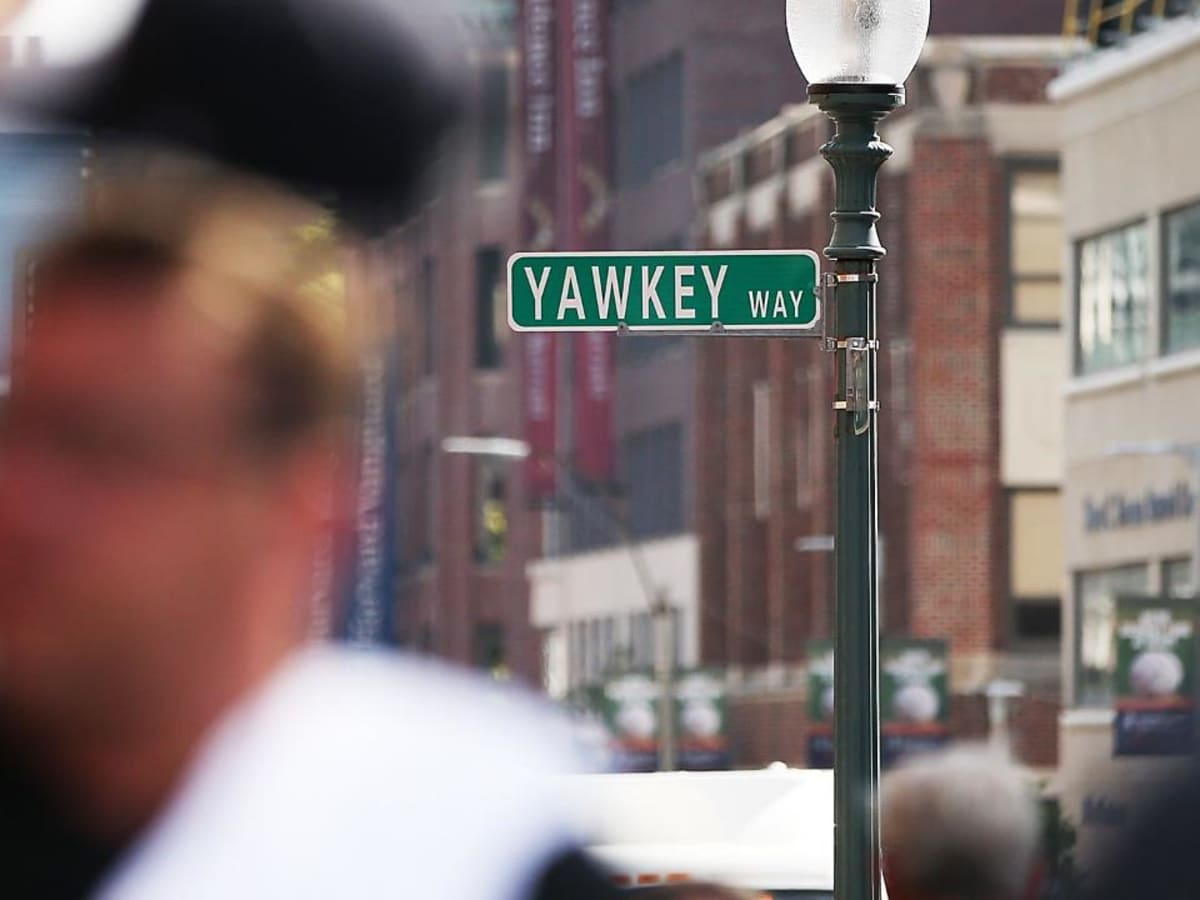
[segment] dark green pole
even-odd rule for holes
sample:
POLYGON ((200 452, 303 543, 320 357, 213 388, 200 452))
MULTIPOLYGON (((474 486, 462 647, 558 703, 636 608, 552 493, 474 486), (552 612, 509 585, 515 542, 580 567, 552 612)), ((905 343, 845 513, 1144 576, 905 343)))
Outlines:
POLYGON ((809 97, 835 124, 835 135, 820 151, 835 171, 836 195, 833 236, 824 254, 835 264, 826 296, 835 325, 838 384, 835 407, 836 487, 835 565, 836 569, 834 765, 835 805, 834 887, 837 900, 878 900, 880 893, 880 845, 878 799, 880 757, 877 550, 877 391, 876 262, 886 254, 877 234, 876 188, 878 170, 892 153, 876 132, 880 119, 904 103, 903 87, 885 85, 825 84, 809 86, 809 97))

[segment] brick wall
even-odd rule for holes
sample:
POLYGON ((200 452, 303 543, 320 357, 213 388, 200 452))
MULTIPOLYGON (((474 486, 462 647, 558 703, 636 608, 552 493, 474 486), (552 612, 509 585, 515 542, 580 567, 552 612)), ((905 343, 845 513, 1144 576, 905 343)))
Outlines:
POLYGON ((739 768, 759 768, 778 761, 797 767, 806 767, 808 728, 805 697, 801 692, 736 698, 730 705, 731 748, 735 766, 739 768))
MULTIPOLYGON (((483 623, 503 628, 509 667, 516 676, 533 684, 539 683, 541 656, 538 638, 530 621, 526 561, 539 551, 539 513, 526 505, 521 467, 512 465, 506 473, 506 512, 509 523, 508 553, 502 562, 482 565, 476 557, 476 483, 478 460, 442 453, 441 440, 449 435, 522 435, 518 343, 509 337, 501 367, 484 371, 476 366, 476 250, 498 245, 503 255, 518 248, 519 220, 516 184, 521 130, 515 102, 509 124, 508 179, 480 188, 473 151, 479 142, 470 133, 445 155, 442 191, 391 238, 388 249, 396 291, 402 361, 406 363, 398 412, 403 569, 397 582, 397 620, 404 642, 460 664, 475 665, 477 627, 483 623), (436 275, 433 372, 423 373, 425 310, 421 294, 424 261, 432 261, 436 275), (431 515, 421 503, 433 505, 431 515)), ((479 62, 509 58, 502 48, 485 48, 479 62)))
POLYGON ((923 238, 909 246, 909 274, 915 293, 911 307, 913 434, 911 523, 910 624, 914 635, 947 637, 955 654, 988 652, 997 640, 996 594, 1003 564, 995 554, 999 483, 997 286, 1001 263, 999 226, 1004 220, 998 167, 984 138, 917 138, 907 192, 909 216, 922 225, 923 238))

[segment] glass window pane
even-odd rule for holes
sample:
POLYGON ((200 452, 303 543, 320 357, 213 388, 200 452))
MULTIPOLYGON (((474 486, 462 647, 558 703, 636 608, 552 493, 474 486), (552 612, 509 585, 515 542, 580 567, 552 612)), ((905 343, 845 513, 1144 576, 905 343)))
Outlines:
POLYGON ((1168 352, 1200 346, 1200 205, 1170 215, 1166 221, 1167 260, 1166 265, 1166 331, 1168 352))
POLYGON ((1105 706, 1111 702, 1113 694, 1112 678, 1115 665, 1114 632, 1116 597, 1121 594, 1145 594, 1148 589, 1148 568, 1144 565, 1133 565, 1118 568, 1081 573, 1077 578, 1077 592, 1079 616, 1079 655, 1077 671, 1076 697, 1078 705, 1093 706, 1105 706))
POLYGON ((1063 298, 1061 281, 1055 280, 1039 280, 1021 281, 1014 284, 1013 307, 1014 318, 1019 322, 1036 323, 1058 323, 1061 319, 1061 311, 1063 298))
POLYGON ((1056 641, 1060 638, 1061 620, 1061 606, 1055 603, 1021 603, 1016 604, 1014 618, 1014 635, 1016 639, 1024 641, 1056 641))
POLYGON ((505 178, 507 163, 509 108, 509 71, 506 65, 485 65, 481 71, 479 129, 479 174, 482 181, 493 181, 505 178))
POLYGON ((1041 323, 1057 323, 1061 317, 1060 283, 1063 239, 1061 187, 1058 172, 1034 171, 1017 171, 1012 176, 1010 202, 1011 228, 1010 244, 1013 291, 1012 311, 1015 322, 1041 323))
POLYGON ((1087 373, 1127 365, 1145 358, 1148 347, 1149 282, 1147 229, 1144 222, 1082 242, 1079 247, 1078 323, 1078 372, 1087 373))
POLYGON ((683 433, 681 424, 676 422, 631 433, 624 441, 624 465, 630 530, 635 538, 648 538, 680 533, 684 528, 683 477, 683 433))
POLYGON ((475 553, 476 561, 487 564, 499 563, 506 559, 509 540, 509 524, 506 500, 505 467, 503 462, 490 459, 478 459, 476 467, 475 503, 475 553))
POLYGON ((1190 558, 1183 558, 1164 561, 1162 565, 1162 578, 1163 590, 1168 596, 1178 598, 1186 598, 1192 596, 1193 592, 1192 579, 1192 564, 1190 558))
POLYGON ((502 280, 503 270, 503 261, 500 249, 496 247, 486 247, 477 251, 475 269, 476 293, 476 366, 481 369, 492 369, 502 367, 504 360, 504 344, 507 333, 505 285, 502 280))
POLYGON ((676 53, 631 77, 622 93, 619 106, 620 135, 619 176, 622 184, 630 186, 640 185, 650 180, 658 170, 682 157, 684 148, 683 121, 683 104, 684 74, 682 54, 676 53))

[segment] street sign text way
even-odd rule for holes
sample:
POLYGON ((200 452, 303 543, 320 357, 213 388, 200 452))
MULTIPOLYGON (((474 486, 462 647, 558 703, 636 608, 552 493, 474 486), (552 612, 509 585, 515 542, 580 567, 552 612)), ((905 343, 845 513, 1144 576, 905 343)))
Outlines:
POLYGON ((705 332, 716 329, 814 331, 820 322, 820 307, 817 295, 819 268, 816 255, 810 251, 726 252, 706 253, 515 254, 509 261, 509 319, 514 330, 660 330, 705 332))

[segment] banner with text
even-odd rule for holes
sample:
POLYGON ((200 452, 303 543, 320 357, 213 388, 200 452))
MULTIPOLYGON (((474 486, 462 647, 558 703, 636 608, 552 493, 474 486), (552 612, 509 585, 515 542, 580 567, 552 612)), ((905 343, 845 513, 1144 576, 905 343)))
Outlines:
MULTIPOLYGON (((522 69, 520 94, 523 142, 521 190, 521 245, 536 250, 549 250, 557 241, 558 178, 556 152, 558 143, 558 63, 555 0, 521 0, 519 14, 522 69)), ((556 339, 551 335, 525 335, 521 341, 523 398, 526 438, 531 450, 526 466, 526 485, 530 501, 538 504, 554 497, 556 486, 558 357, 556 339)))
POLYGON ((694 669, 677 673, 675 685, 675 718, 677 742, 677 764, 680 769, 695 771, 724 770, 731 766, 726 678, 722 669, 694 669))
MULTIPOLYGON (((571 15, 561 26, 561 52, 566 63, 562 83, 567 132, 562 162, 564 173, 564 247, 582 250, 606 250, 609 242, 611 105, 608 84, 608 0, 569 0, 571 15)), ((615 361, 615 336, 600 332, 587 332, 574 339, 573 397, 574 473, 591 482, 612 481, 615 467, 613 432, 613 388, 615 361)))
POLYGON ((834 750, 833 731, 834 705, 834 642, 827 640, 809 641, 807 659, 808 683, 808 737, 807 760, 810 768, 828 769, 833 767, 834 750))
POLYGON ((610 737, 611 763, 614 771, 631 772, 653 772, 658 766, 659 721, 659 688, 653 675, 647 672, 632 672, 615 677, 603 683, 598 700, 603 720, 610 737))
POLYGON ((946 642, 940 640, 908 638, 888 638, 881 642, 880 676, 881 766, 889 767, 908 755, 936 749, 946 745, 949 738, 948 654, 946 642))
MULTIPOLYGON (((889 767, 908 755, 942 747, 949 741, 948 652, 946 643, 938 639, 888 638, 880 642, 880 666, 881 765, 889 767)), ((832 768, 834 756, 834 646, 830 640, 810 641, 808 652, 808 765, 813 768, 832 768)))
POLYGON ((1114 649, 1116 665, 1115 690, 1114 755, 1138 756, 1189 754, 1194 746, 1195 719, 1196 613, 1192 601, 1128 596, 1117 599, 1114 649))
POLYGON ((397 644, 393 591, 396 563, 396 473, 398 469, 395 442, 396 429, 394 412, 398 393, 397 365, 394 354, 377 348, 366 355, 362 364, 363 405, 360 437, 354 535, 355 548, 351 566, 349 595, 345 604, 341 633, 349 643, 362 647, 397 644))
MULTIPOLYGON (((644 670, 615 676, 588 691, 590 707, 599 713, 607 735, 609 760, 615 771, 650 772, 657 769, 659 759, 660 725, 660 686, 654 675, 644 670)), ((682 770, 699 771, 725 770, 731 766, 726 678, 722 669, 689 669, 676 672, 674 684, 674 719, 677 767, 682 770)))

